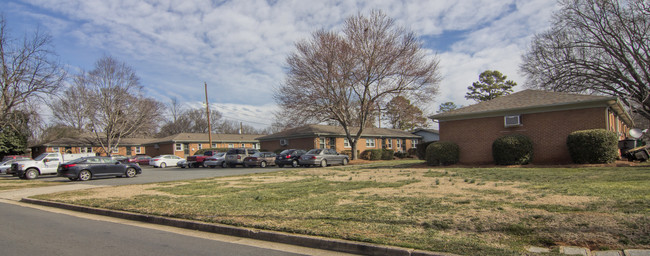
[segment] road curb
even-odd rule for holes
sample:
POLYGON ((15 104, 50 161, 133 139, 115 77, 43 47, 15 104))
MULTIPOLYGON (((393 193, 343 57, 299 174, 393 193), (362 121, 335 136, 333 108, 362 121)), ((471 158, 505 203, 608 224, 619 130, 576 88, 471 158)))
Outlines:
POLYGON ((201 231, 246 238, 294 245, 312 248, 356 254, 369 255, 429 256, 450 256, 455 254, 443 253, 424 251, 391 246, 387 246, 337 239, 303 235, 285 233, 276 231, 271 231, 240 227, 211 223, 166 217, 141 214, 129 212, 82 206, 50 201, 27 198, 21 198, 21 202, 87 213, 143 222, 201 231))

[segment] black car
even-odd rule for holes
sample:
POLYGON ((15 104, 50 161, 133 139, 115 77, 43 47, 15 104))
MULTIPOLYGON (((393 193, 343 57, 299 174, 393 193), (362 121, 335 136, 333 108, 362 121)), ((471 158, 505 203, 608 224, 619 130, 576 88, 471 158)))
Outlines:
POLYGON ((120 177, 124 176, 130 178, 142 173, 142 170, 138 164, 134 163, 123 163, 113 159, 110 157, 83 157, 60 165, 57 172, 58 176, 66 177, 73 181, 78 180, 84 181, 89 180, 94 177, 107 176, 111 176, 120 177))
POLYGON ((289 165, 293 167, 298 167, 299 165, 299 157, 307 152, 305 150, 297 149, 286 149, 288 150, 284 150, 279 154, 277 155, 275 161, 276 165, 280 167, 284 167, 285 165, 289 165))

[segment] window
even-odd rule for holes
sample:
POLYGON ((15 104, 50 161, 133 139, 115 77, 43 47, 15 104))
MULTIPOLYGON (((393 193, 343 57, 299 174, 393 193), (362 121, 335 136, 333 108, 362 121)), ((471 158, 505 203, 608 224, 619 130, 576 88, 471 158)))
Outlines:
POLYGON ((176 143, 175 146, 175 150, 178 151, 183 151, 183 145, 180 143, 176 143))
POLYGON ((251 146, 255 149, 259 149, 260 148, 259 143, 253 143, 253 146, 251 146))
POLYGON ((228 143, 228 148, 234 148, 234 144, 230 143, 229 145, 228 143))
POLYGON ((388 149, 392 149, 392 139, 386 139, 386 146, 388 149))
POLYGON ((111 152, 114 153, 119 153, 119 149, 116 147, 112 147, 111 152))
POLYGON ((202 149, 202 144, 200 143, 199 142, 198 147, 199 150, 202 149))
POLYGON ((347 148, 351 148, 351 146, 348 139, 346 138, 344 138, 344 147, 347 148))
POLYGON ((325 138, 320 138, 319 141, 319 148, 326 148, 326 142, 325 138))
POLYGON ((418 145, 418 140, 416 139, 412 139, 412 147, 416 147, 417 143, 418 145))
POLYGON ((366 147, 369 148, 374 148, 375 146, 375 139, 373 138, 366 138, 366 147))
POLYGON ((246 147, 246 144, 245 143, 241 143, 241 147, 244 148, 246 147))
POLYGON ((141 154, 142 153, 141 148, 142 147, 137 146, 139 147, 135 147, 135 150, 136 154, 141 154))
POLYGON ((215 143, 213 143, 212 146, 212 148, 217 148, 217 144, 215 143))
POLYGON ((92 147, 80 147, 79 150, 79 152, 84 153, 93 153, 93 151, 92 147))
POLYGON ((51 147, 52 152, 59 152, 59 147, 51 147))
POLYGON ((396 148, 399 149, 402 147, 402 139, 396 139, 396 144, 397 142, 396 148))

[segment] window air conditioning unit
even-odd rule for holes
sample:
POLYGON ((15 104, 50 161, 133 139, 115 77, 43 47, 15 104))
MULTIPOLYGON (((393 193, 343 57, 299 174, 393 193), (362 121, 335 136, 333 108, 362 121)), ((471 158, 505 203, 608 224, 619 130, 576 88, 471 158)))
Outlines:
POLYGON ((505 127, 513 127, 520 126, 522 125, 520 115, 510 115, 504 117, 505 127))
POLYGON ((284 139, 281 139, 280 141, 280 145, 283 146, 287 146, 288 144, 288 140, 284 139))

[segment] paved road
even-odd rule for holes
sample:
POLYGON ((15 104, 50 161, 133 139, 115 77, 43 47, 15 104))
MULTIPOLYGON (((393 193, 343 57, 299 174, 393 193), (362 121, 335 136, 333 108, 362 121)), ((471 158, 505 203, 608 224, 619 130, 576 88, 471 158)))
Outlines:
MULTIPOLYGON (((259 168, 244 168, 240 167, 234 168, 186 168, 170 167, 162 169, 144 165, 143 167, 143 173, 133 178, 101 178, 83 182, 76 181, 72 182, 63 177, 50 176, 44 175, 36 179, 43 181, 58 182, 65 184, 76 184, 99 185, 105 185, 109 186, 122 185, 139 184, 179 180, 195 179, 202 178, 222 176, 228 176, 255 173, 270 172, 283 170, 292 168, 279 168, 275 167, 259 168)), ((18 179, 17 177, 13 177, 6 175, 1 176, 6 179, 18 179)))
POLYGON ((97 256, 108 255, 154 255, 158 256, 197 255, 304 255, 275 250, 271 249, 213 240, 178 234, 171 232, 97 220, 83 218, 4 203, 0 203, 0 247, 3 255, 93 255, 97 256))
MULTIPOLYGON (((340 256, 349 254, 228 236, 145 223, 33 205, 17 202, 21 198, 33 195, 96 187, 157 182, 275 171, 282 170, 278 168, 194 168, 190 169, 172 168, 160 169, 149 167, 144 167, 143 173, 133 178, 116 178, 91 180, 86 182, 71 182, 66 178, 51 176, 38 177, 42 181, 61 183, 56 186, 0 191, 0 255, 157 255, 313 255, 327 255, 340 256)), ((19 179, 3 175, 3 179, 19 179)))

